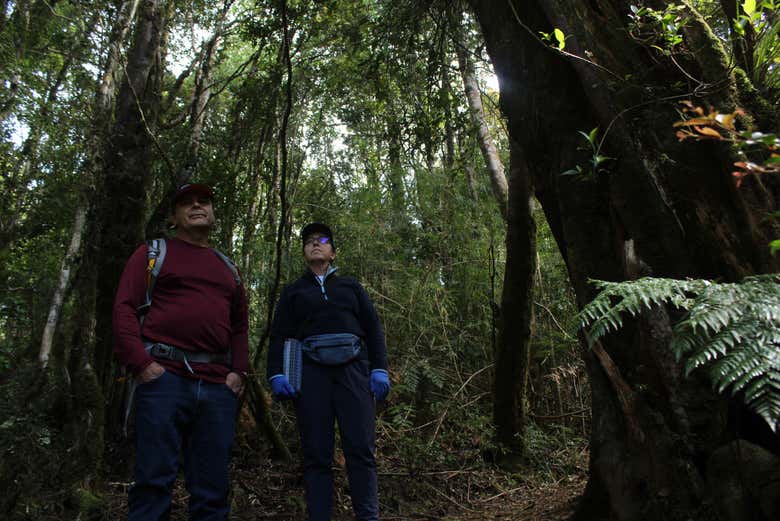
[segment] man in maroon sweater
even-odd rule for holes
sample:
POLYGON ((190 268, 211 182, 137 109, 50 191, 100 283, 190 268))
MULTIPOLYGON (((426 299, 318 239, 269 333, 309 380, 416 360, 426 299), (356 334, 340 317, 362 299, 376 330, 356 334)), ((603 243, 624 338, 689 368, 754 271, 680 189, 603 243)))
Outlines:
POLYGON ((209 247, 209 234, 214 224, 213 193, 207 185, 183 185, 175 194, 172 215, 175 237, 166 241, 166 255, 152 294, 151 304, 141 321, 138 310, 145 303, 147 286, 147 245, 140 246, 130 258, 121 277, 113 310, 114 350, 119 360, 134 376, 138 385, 135 393, 136 454, 135 481, 129 492, 129 521, 167 519, 170 511, 171 491, 178 471, 181 452, 189 494, 189 520, 195 521, 228 519, 228 467, 235 423, 237 397, 243 390, 243 376, 248 369, 248 323, 246 297, 243 287, 222 258, 209 247))

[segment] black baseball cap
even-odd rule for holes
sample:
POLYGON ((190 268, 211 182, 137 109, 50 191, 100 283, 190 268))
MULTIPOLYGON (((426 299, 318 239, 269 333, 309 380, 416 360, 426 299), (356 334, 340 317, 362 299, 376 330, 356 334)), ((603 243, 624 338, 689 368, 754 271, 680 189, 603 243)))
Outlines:
POLYGON ((301 240, 303 241, 309 236, 318 233, 328 237, 333 248, 335 251, 335 244, 333 239, 333 235, 330 228, 326 225, 322 223, 316 222, 307 224, 302 230, 301 233, 301 240))

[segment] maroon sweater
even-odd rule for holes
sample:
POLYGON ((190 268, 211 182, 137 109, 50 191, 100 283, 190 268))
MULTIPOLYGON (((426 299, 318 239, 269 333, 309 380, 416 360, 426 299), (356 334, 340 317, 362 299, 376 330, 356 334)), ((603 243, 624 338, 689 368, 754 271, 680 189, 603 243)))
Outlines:
MULTIPOLYGON (((225 352, 232 349, 232 368, 219 364, 190 363, 195 373, 190 374, 183 362, 154 359, 167 369, 179 375, 221 383, 231 370, 240 374, 248 371, 248 320, 246 299, 243 285, 237 285, 230 270, 210 248, 200 247, 175 238, 167 240, 167 253, 152 295, 152 303, 143 324, 143 337, 148 341, 169 344, 184 350, 200 352, 225 352)), ((114 351, 120 362, 136 375, 144 370, 153 360, 144 349, 136 310, 145 301, 147 250, 145 243, 134 252, 124 269, 116 295, 113 312, 114 351)))

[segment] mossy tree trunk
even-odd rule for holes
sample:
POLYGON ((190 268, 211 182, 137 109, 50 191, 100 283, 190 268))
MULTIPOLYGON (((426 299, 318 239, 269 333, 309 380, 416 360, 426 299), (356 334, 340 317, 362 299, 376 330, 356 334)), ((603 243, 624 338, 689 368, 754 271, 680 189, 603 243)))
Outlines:
MULTIPOLYGON (((738 190, 731 175, 734 153, 725 143, 678 142, 672 124, 679 119, 678 102, 685 99, 726 112, 765 105, 745 95, 750 86, 729 68, 721 45, 697 13, 687 7, 683 41, 673 59, 633 39, 627 28, 631 2, 619 0, 591 3, 568 0, 539 0, 528 2, 471 2, 500 82, 501 108, 508 121, 513 166, 510 184, 516 182, 515 158, 523 158, 536 193, 567 265, 580 307, 595 296, 588 279, 624 280, 643 275, 709 278, 732 281, 745 275, 778 270, 778 262, 769 256, 767 244, 776 234, 766 216, 773 208, 773 198, 762 194, 757 182, 744 183, 738 190), (578 131, 588 132, 598 126, 598 141, 605 135, 600 154, 612 158, 595 169, 588 166, 593 156, 578 131), (540 32, 551 33, 556 26, 566 34, 566 51, 583 58, 568 57, 539 39, 540 32), (582 172, 571 174, 578 164, 582 172)), ((600 350, 584 352, 592 388, 592 420, 590 480, 576 517, 580 519, 701 519, 709 509, 704 464, 715 449, 736 434, 728 426, 725 403, 696 378, 681 379, 679 365, 668 355, 669 317, 660 309, 607 339, 600 350)), ((531 316, 504 309, 503 322, 523 331, 531 316)), ((510 231, 525 214, 514 208, 528 201, 510 196, 510 231)), ((509 261, 529 265, 532 250, 509 250, 509 261)), ((752 112, 756 122, 771 125, 777 114, 752 112)))
POLYGON ((114 295, 124 265, 132 252, 143 241, 147 214, 147 193, 151 177, 150 165, 154 146, 152 132, 155 127, 160 101, 159 78, 162 72, 160 54, 164 46, 165 24, 169 9, 166 0, 144 0, 140 5, 132 43, 116 103, 114 125, 108 138, 103 168, 102 185, 98 187, 100 203, 95 214, 99 230, 95 237, 95 269, 97 276, 95 368, 106 397, 106 427, 109 434, 118 427, 123 397, 116 380, 116 366, 112 352, 111 319, 114 295))

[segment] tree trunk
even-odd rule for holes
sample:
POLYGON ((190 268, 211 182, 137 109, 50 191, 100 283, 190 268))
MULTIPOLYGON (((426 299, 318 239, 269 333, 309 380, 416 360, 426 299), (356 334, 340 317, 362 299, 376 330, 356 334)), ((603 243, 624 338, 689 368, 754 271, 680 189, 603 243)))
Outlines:
POLYGON ((111 319, 113 299, 117 284, 125 263, 132 252, 143 241, 146 210, 146 192, 151 179, 150 164, 153 133, 158 111, 160 95, 155 76, 162 73, 157 57, 164 44, 166 4, 164 0, 143 0, 136 23, 133 43, 129 51, 115 112, 115 122, 110 134, 105 155, 102 187, 99 191, 101 204, 96 214, 100 229, 96 251, 97 289, 96 312, 96 371, 107 398, 107 428, 117 428, 122 394, 116 392, 114 363, 111 346, 111 319))
POLYGON ((502 296, 501 311, 502 318, 495 355, 494 403, 493 414, 497 441, 510 449, 513 456, 523 455, 524 450, 523 439, 528 412, 527 388, 530 365, 530 347, 533 313, 533 295, 536 260, 536 227, 532 212, 532 192, 531 181, 521 147, 512 147, 510 158, 509 208, 506 240, 507 256, 502 296))
POLYGON ((65 295, 70 285, 71 270, 81 249, 81 243, 86 225, 87 208, 80 205, 77 210, 70 244, 64 257, 60 271, 60 278, 52 300, 43 334, 39 355, 39 361, 44 369, 46 368, 51 352, 55 332, 65 295))
POLYGON ((187 166, 194 170, 197 164, 198 154, 200 147, 206 115, 206 108, 211 97, 211 88, 212 76, 216 62, 218 47, 224 28, 224 24, 228 11, 234 1, 226 0, 219 13, 213 35, 204 45, 202 61, 201 66, 196 76, 194 100, 191 107, 190 124, 191 129, 187 154, 187 166))
MULTIPOLYGON (((288 231, 287 225, 288 213, 288 138, 289 124, 293 103, 293 72, 290 47, 291 41, 291 33, 288 18, 287 0, 281 0, 281 13, 283 33, 282 54, 286 72, 285 93, 285 104, 278 136, 279 162, 279 203, 280 213, 276 235, 275 248, 275 267, 274 278, 268 293, 266 323, 251 365, 255 373, 260 366, 260 357, 266 342, 269 338, 274 310, 281 283, 281 273, 284 239, 288 231)), ((257 375, 249 382, 252 392, 250 396, 252 409, 258 425, 266 434, 284 460, 288 461, 292 458, 289 450, 278 432, 273 426, 268 405, 269 399, 263 388, 259 385, 257 375)))
MULTIPOLYGON (((60 462, 56 469, 40 478, 47 483, 57 483, 66 498, 73 488, 91 488, 102 469, 104 421, 104 395, 94 370, 95 288, 95 265, 91 261, 98 258, 93 238, 97 236, 97 225, 94 213, 92 186, 96 176, 94 171, 110 116, 109 110, 114 91, 109 85, 118 61, 109 59, 105 65, 104 73, 97 81, 89 141, 85 148, 86 159, 79 169, 79 191, 83 191, 76 211, 71 242, 63 260, 59 283, 53 297, 39 352, 39 359, 43 367, 40 373, 41 382, 33 386, 29 406, 39 410, 52 409, 51 428, 55 432, 63 454, 67 453, 68 457, 60 462), (75 270, 76 276, 74 285, 70 335, 67 339, 57 327, 61 311, 70 293, 72 274, 75 270), (74 476, 78 476, 79 482, 74 482, 74 476)), ((129 18, 120 16, 109 39, 108 46, 118 50, 119 40, 123 39, 129 18)), ((55 82, 51 88, 49 98, 53 99, 59 83, 55 82)), ((36 490, 26 482, 25 489, 36 490)), ((124 5, 119 11, 128 14, 124 5)), ((95 24, 88 21, 88 28, 95 24)))
POLYGON ((465 41, 463 37, 462 20, 456 18, 453 30, 453 39, 464 89, 470 111, 471 119, 476 132, 477 141, 488 171, 494 196, 499 206, 500 212, 506 221, 507 213, 508 185, 503 164, 494 145, 483 109, 482 100, 473 65, 469 57, 470 50, 465 47, 465 41))
MULTIPOLYGON (((95 215, 96 185, 101 177, 98 171, 103 162, 103 156, 111 121, 111 112, 116 92, 115 86, 120 60, 121 48, 136 12, 140 0, 123 0, 117 7, 117 16, 107 43, 107 58, 96 87, 94 105, 92 111, 91 132, 84 162, 81 169, 86 194, 76 211, 76 222, 73 233, 81 231, 87 238, 82 258, 95 259, 98 234, 98 226, 94 223, 95 215), (77 225, 81 214, 87 216, 84 228, 77 225)), ((94 347, 94 321, 95 277, 82 275, 77 290, 77 299, 80 317, 87 317, 79 321, 78 341, 84 350, 90 354, 83 359, 89 364, 93 366, 92 351, 94 347)), ((89 262, 79 264, 78 271, 85 271, 94 274, 95 266, 89 262)), ((71 241, 80 241, 84 239, 74 236, 71 241)))
MULTIPOLYGON (((688 9, 683 44, 694 52, 668 57, 631 39, 627 26, 630 1, 615 0, 593 4, 564 0, 500 3, 471 1, 501 85, 501 109, 508 121, 512 159, 520 152, 526 159, 535 190, 566 263, 580 307, 595 296, 588 279, 624 280, 642 274, 671 277, 717 278, 732 281, 752 273, 776 271, 779 263, 767 254, 771 225, 761 218, 773 209, 769 202, 753 193, 753 185, 736 190, 730 174, 734 157, 729 147, 719 143, 677 143, 672 125, 679 117, 675 102, 703 92, 708 96, 697 104, 712 105, 726 113, 743 104, 745 88, 735 83, 720 45, 695 11, 688 9), (599 126, 600 154, 614 158, 595 169, 589 168, 590 154, 577 151, 585 144, 578 133, 599 126), (566 50, 584 59, 573 59, 543 43, 536 35, 551 32, 556 26, 566 34, 566 50), (559 175, 580 165, 581 175, 559 175)), ((591 477, 575 518, 629 520, 700 519, 711 515, 711 483, 705 484, 706 460, 731 437, 752 433, 729 431, 723 412, 725 403, 695 376, 682 379, 680 365, 669 356, 670 321, 664 310, 657 310, 605 339, 603 349, 584 353, 592 388, 591 477)), ((503 320, 522 329, 527 318, 504 311, 503 320)), ((515 203, 510 201, 510 228, 515 203)), ((508 252, 508 264, 516 253, 508 252)))
POLYGON ((391 216, 391 222, 396 233, 405 230, 406 198, 404 177, 404 169, 402 163, 402 145, 401 126, 394 114, 390 114, 387 131, 388 139, 388 163, 387 178, 390 202, 391 216))

